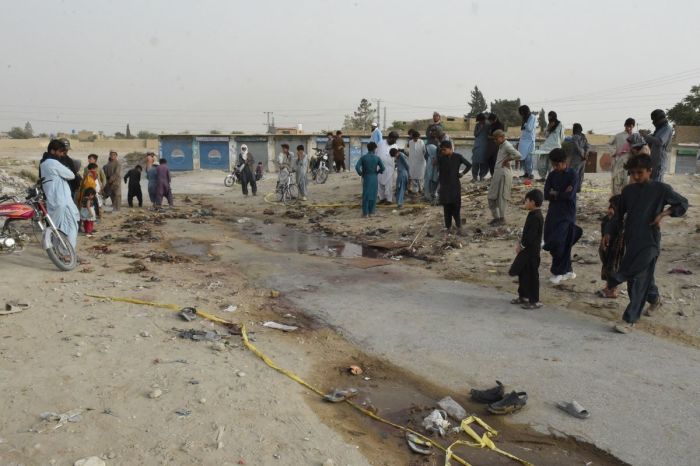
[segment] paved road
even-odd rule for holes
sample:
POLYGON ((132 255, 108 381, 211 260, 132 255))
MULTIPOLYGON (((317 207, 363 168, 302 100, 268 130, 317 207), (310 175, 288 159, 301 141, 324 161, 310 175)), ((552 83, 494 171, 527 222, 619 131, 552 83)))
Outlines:
POLYGON ((607 322, 569 310, 549 307, 536 311, 524 311, 509 304, 511 296, 487 288, 439 279, 425 271, 396 264, 365 270, 343 264, 341 260, 267 251, 248 247, 238 247, 221 254, 254 266, 245 268, 250 277, 282 291, 300 308, 336 327, 366 351, 456 391, 464 391, 471 386, 490 386, 496 378, 510 386, 530 393, 528 407, 513 417, 514 422, 529 423, 542 432, 561 432, 582 438, 634 465, 697 465, 700 449, 698 426, 700 409, 700 351, 640 332, 628 335, 615 335, 607 322), (576 399, 592 412, 590 420, 582 421, 569 417, 555 408, 556 401, 576 399))

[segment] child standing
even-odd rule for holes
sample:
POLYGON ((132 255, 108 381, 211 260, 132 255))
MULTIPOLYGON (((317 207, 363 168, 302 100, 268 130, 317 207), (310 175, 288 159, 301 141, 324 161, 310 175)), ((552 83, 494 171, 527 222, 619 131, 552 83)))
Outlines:
POLYGON ((571 260, 571 250, 582 235, 582 229, 576 225, 576 197, 578 174, 572 169, 567 167, 565 152, 560 148, 555 148, 548 154, 553 170, 547 177, 544 188, 544 196, 549 201, 549 205, 544 225, 544 249, 550 252, 552 260, 550 283, 559 284, 562 280, 575 279, 577 275, 573 272, 571 260))
POLYGON ((516 257, 509 271, 509 276, 518 276, 518 298, 512 299, 511 304, 520 304, 523 309, 537 309, 543 305, 539 301, 539 272, 541 245, 544 221, 541 211, 544 195, 539 189, 533 189, 526 194, 524 201, 524 207, 528 212, 520 242, 516 246, 516 257))
POLYGON ((405 194, 408 186, 409 178, 409 167, 408 160, 405 154, 396 148, 390 148, 390 156, 395 160, 397 171, 396 188, 397 208, 399 209, 403 208, 405 194))
POLYGON ((496 130, 493 134, 494 141, 498 147, 494 170, 489 187, 487 198, 489 206, 493 216, 493 220, 489 224, 493 226, 505 225, 505 218, 507 202, 510 200, 511 195, 513 174, 511 170, 511 161, 516 161, 521 159, 521 155, 506 139, 506 133, 502 130, 496 130))
POLYGON ((133 198, 136 197, 137 198, 139 207, 142 207, 143 203, 143 199, 141 187, 140 182, 141 178, 142 168, 140 165, 136 165, 136 167, 128 171, 124 177, 124 182, 128 184, 128 189, 127 200, 129 208, 133 208, 133 198))
POLYGON ((296 149, 296 158, 294 161, 294 169, 296 178, 296 182, 299 192, 300 199, 303 201, 307 201, 307 175, 309 164, 309 157, 305 152, 304 145, 298 145, 296 149))
POLYGON ((81 202, 80 217, 82 222, 83 230, 87 237, 91 237, 94 229, 94 223, 96 219, 95 206, 96 198, 96 192, 94 188, 86 188, 83 192, 81 198, 81 202))
MULTIPOLYGON (((614 236, 611 235, 609 248, 604 246, 604 237, 610 226, 610 224, 616 213, 621 195, 616 195, 610 198, 607 212, 601 221, 601 240, 599 248, 599 255, 602 263, 601 278, 607 282, 615 272, 619 271, 620 262, 624 254, 623 233, 619 232, 614 236)), ((603 290, 599 290, 596 294, 601 297, 613 299, 618 298, 617 287, 609 288, 606 286, 603 290)))
POLYGON ((687 199, 675 192, 670 185, 652 180, 652 159, 646 155, 631 156, 625 167, 629 172, 632 183, 623 188, 618 206, 604 236, 603 245, 606 250, 612 246, 612 238, 623 232, 625 251, 618 272, 614 272, 608 280, 608 288, 613 288, 626 281, 628 287, 629 303, 622 317, 625 323, 615 326, 614 330, 620 333, 629 333, 641 316, 646 301, 650 304, 647 313, 651 315, 661 304, 660 295, 654 279, 655 267, 660 251, 660 223, 665 216, 678 217, 685 215, 688 207, 687 199))

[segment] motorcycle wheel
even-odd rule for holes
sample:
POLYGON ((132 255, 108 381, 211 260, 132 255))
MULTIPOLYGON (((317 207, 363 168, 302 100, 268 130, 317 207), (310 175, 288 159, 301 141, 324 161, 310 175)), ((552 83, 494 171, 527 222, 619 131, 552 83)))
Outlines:
POLYGON ((231 175, 227 175, 224 180, 224 184, 226 187, 230 187, 233 186, 234 182, 234 177, 231 175))
POLYGON ((51 261, 62 271, 69 271, 74 269, 77 265, 77 255, 73 247, 69 242, 67 237, 61 231, 49 229, 47 235, 49 233, 51 246, 46 251, 51 261), (62 238, 65 245, 64 247, 56 233, 62 238))
POLYGON ((326 182, 328 175, 329 171, 326 169, 319 169, 318 173, 316 177, 315 182, 318 184, 322 184, 326 182))
POLYGON ((289 206, 295 204, 298 200, 299 195, 298 194, 298 189, 297 185, 293 184, 288 187, 284 194, 283 200, 285 205, 289 206))

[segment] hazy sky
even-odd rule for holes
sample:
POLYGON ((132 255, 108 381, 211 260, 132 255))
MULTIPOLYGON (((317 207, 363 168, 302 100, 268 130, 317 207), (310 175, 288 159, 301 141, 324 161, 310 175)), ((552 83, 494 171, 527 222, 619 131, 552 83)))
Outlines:
POLYGON ((264 131, 265 111, 273 111, 278 126, 304 125, 306 131, 338 127, 363 97, 385 101, 388 121, 430 117, 434 108, 448 115, 464 115, 469 90, 478 84, 488 100, 519 97, 533 108, 554 109, 568 128, 575 120, 599 133, 619 130, 625 118, 633 115, 643 127, 650 126, 649 113, 654 108, 669 108, 700 81, 700 62, 697 48, 700 43, 700 2, 692 0, 646 1, 592 0, 580 2, 539 0, 524 1, 292 0, 122 0, 0 1, 0 130, 31 121, 36 132, 79 129, 122 131, 128 121, 134 133, 142 129, 154 131, 264 131))

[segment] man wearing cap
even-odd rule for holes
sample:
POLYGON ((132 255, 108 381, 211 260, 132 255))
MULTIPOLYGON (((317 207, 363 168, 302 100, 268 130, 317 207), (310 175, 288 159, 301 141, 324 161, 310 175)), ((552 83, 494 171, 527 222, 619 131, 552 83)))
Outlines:
POLYGON ((113 210, 115 212, 119 211, 121 202, 121 165, 118 159, 118 155, 116 151, 112 150, 109 154, 109 161, 103 168, 107 181, 104 189, 105 197, 109 197, 111 201, 113 210))
POLYGON ((460 178, 471 169, 471 163, 460 154, 453 152, 453 147, 451 141, 447 140, 441 142, 440 147, 440 154, 437 159, 437 163, 439 172, 439 201, 443 205, 445 228, 446 235, 450 231, 453 219, 459 236, 462 234, 461 223, 461 185, 460 178), (459 168, 463 165, 465 166, 464 170, 460 173, 459 168))
POLYGON ((493 215, 493 219, 489 224, 494 226, 506 224, 505 215, 507 203, 510 199, 511 195, 513 174, 511 170, 511 161, 521 160, 522 156, 506 139, 506 133, 500 129, 493 132, 492 136, 498 147, 498 153, 496 159, 494 173, 491 180, 487 196, 489 207, 493 215))
POLYGON ((611 169, 612 185, 612 196, 619 195, 624 187, 628 184, 629 177, 624 166, 629 158, 630 150, 630 145, 627 140, 632 134, 637 122, 632 118, 627 118, 624 123, 624 131, 617 134, 612 138, 609 144, 615 147, 611 169))
POLYGON ((399 134, 393 131, 388 134, 387 138, 382 140, 378 146, 377 151, 377 155, 382 162, 385 168, 384 172, 379 174, 378 178, 379 188, 378 196, 379 200, 378 204, 391 204, 393 201, 393 185, 394 167, 395 163, 389 152, 393 148, 399 148, 396 144, 399 134))
POLYGON ((383 138, 381 131, 378 127, 378 123, 374 120, 371 124, 371 129, 372 127, 370 139, 373 142, 379 146, 383 138))
POLYGON ((652 166, 652 181, 663 182, 663 178, 667 168, 667 157, 668 159, 667 149, 673 134, 673 130, 668 121, 665 112, 660 109, 656 109, 651 114, 652 123, 654 124, 655 130, 653 134, 648 134, 644 135, 644 139, 650 146, 652 166))
POLYGON ((433 124, 429 125, 426 131, 427 144, 432 144, 439 148, 442 139, 438 136, 445 133, 441 121, 441 116, 436 110, 433 114, 433 124))

